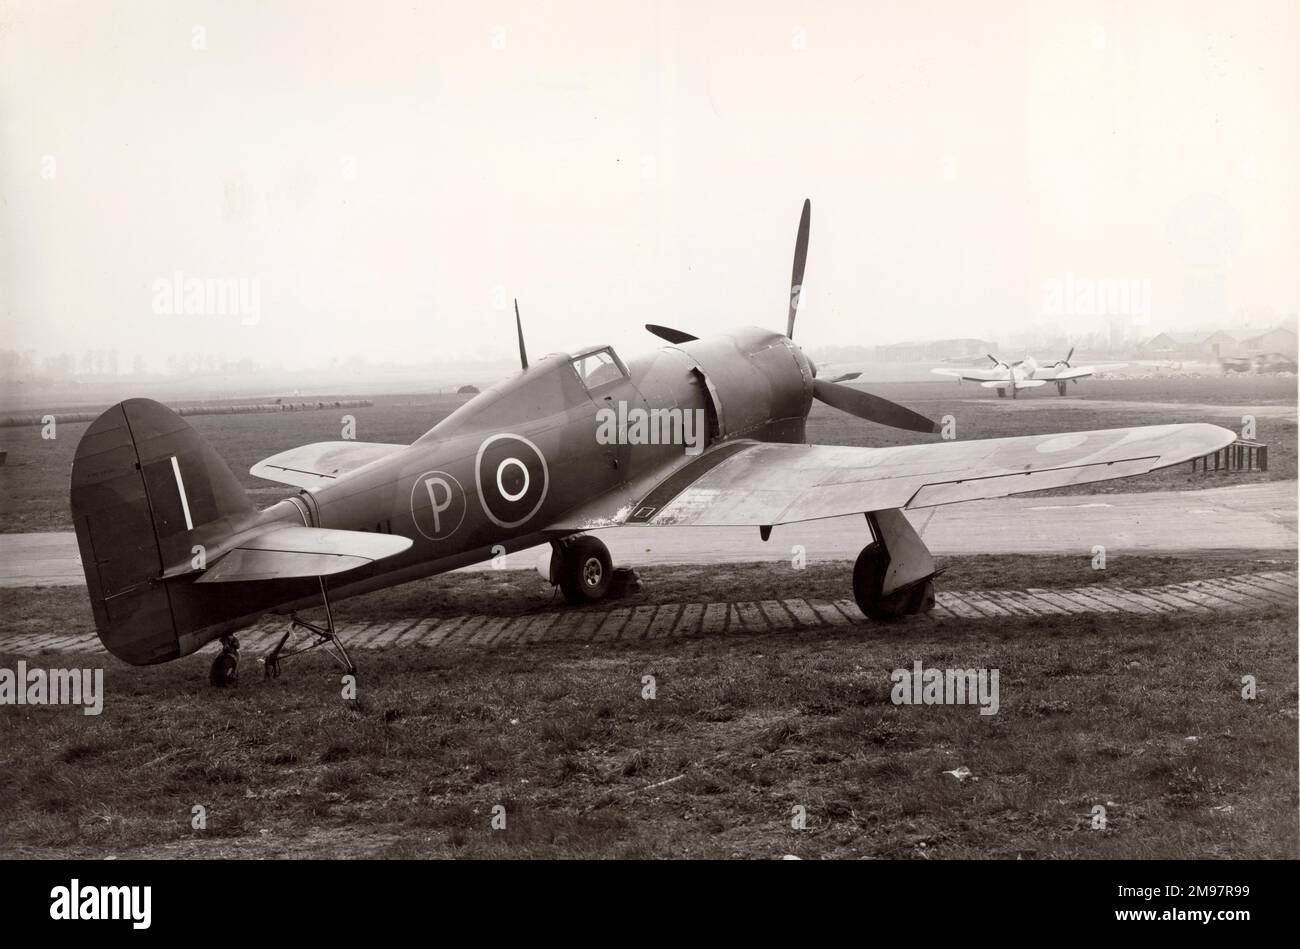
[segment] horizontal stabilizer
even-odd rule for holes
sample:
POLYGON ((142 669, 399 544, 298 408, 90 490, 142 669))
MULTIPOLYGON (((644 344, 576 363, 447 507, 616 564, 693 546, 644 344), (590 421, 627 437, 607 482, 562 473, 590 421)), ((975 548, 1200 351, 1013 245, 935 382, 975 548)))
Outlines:
POLYGON ((374 443, 351 441, 335 441, 309 444, 271 456, 255 464, 250 470, 251 475, 270 481, 308 489, 328 484, 363 466, 408 447, 400 444, 374 443))
POLYGON ((413 544, 409 538, 387 534, 295 526, 271 528, 242 541, 207 570, 196 582, 201 583, 250 581, 324 576, 344 572, 405 551, 413 544))

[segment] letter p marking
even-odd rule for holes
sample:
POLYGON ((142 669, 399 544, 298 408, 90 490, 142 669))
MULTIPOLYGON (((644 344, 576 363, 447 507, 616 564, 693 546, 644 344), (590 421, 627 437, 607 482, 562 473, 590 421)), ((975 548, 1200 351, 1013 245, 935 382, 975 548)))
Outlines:
POLYGON ((440 514, 445 511, 451 506, 452 496, 452 491, 450 486, 444 478, 436 476, 426 477, 424 483, 429 496, 431 510, 434 523, 434 534, 441 534, 440 514), (435 484, 441 487, 444 497, 442 504, 437 501, 434 489, 435 484))

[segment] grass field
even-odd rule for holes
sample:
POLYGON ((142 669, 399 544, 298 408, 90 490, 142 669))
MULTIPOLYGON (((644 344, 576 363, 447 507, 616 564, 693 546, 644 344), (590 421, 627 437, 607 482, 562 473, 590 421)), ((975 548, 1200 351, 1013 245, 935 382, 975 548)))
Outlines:
MULTIPOLYGON (((30 631, 75 632, 93 627, 83 590, 0 589, 0 667, 105 665, 105 713, 92 718, 70 709, 0 706, 0 856, 779 857, 1297 857, 1297 611, 1271 606, 1238 615, 1085 616, 952 621, 658 641, 362 651, 358 697, 345 701, 337 669, 320 654, 293 661, 279 680, 261 680, 250 655, 239 688, 216 692, 207 685, 208 654, 140 670, 104 657, 6 652, 5 637, 30 631), (997 668, 1001 687, 999 714, 982 717, 973 706, 897 706, 890 701, 890 672, 918 660, 928 667, 997 668), (1246 674, 1259 684, 1254 701, 1240 696, 1246 674), (196 805, 207 811, 206 830, 190 826, 196 805), (806 830, 790 826, 794 808, 807 811, 806 830), (643 698, 644 676, 654 676, 655 698, 643 698), (1093 827, 1095 807, 1105 807, 1106 829, 1093 827), (491 829, 496 807, 504 808, 506 828, 491 829)), ((954 415, 961 439, 1206 420, 1234 428, 1250 413, 1270 450, 1270 472, 1193 477, 1186 467, 1082 488, 1090 492, 1183 488, 1296 477, 1296 396, 1294 379, 1091 380, 1061 398, 1039 392, 1013 402, 952 381, 867 386, 935 418, 954 415)), ((940 558, 945 590, 1072 587, 1101 582, 1133 587, 1294 566, 1294 551, 1225 558, 1112 556, 1100 576, 1085 557, 940 558)), ((448 574, 342 602, 340 622, 485 612, 507 615, 558 608, 551 589, 531 570, 448 574)), ((66 478, 83 425, 68 424, 48 443, 36 429, 1 428, 0 531, 67 529, 66 478)), ((819 563, 801 571, 766 564, 645 568, 645 587, 619 606, 727 599, 727 594, 840 598, 848 595, 850 565, 819 563)), ((339 438, 338 411, 190 418, 263 504, 288 492, 246 476, 255 460, 297 444, 339 438)), ((362 441, 410 442, 462 402, 457 396, 376 396, 374 408, 353 410, 362 441)), ((860 422, 817 404, 808 434, 816 442, 885 445, 926 439, 860 422)))
MULTIPOLYGON (((1140 477, 1082 486, 1045 493, 1094 493, 1200 487, 1257 480, 1296 478, 1296 383, 1294 377, 1232 376, 1201 378, 1087 380, 1073 387, 1066 399, 1039 391, 1012 402, 972 385, 945 381, 866 385, 869 391, 899 401, 937 420, 952 414, 961 440, 1177 422, 1208 421, 1239 431, 1243 414, 1256 414, 1257 438, 1269 445, 1269 472, 1195 475, 1184 465, 1140 477)), ((77 443, 88 422, 59 425, 55 440, 42 440, 40 428, 0 428, 0 450, 8 451, 7 463, 0 467, 0 532, 71 529, 67 497, 68 478, 77 443)), ((341 426, 339 409, 306 412, 192 417, 186 420, 215 447, 259 503, 267 503, 293 492, 248 476, 252 464, 274 453, 314 441, 339 440, 341 426)), ((445 395, 375 396, 373 407, 345 410, 357 419, 356 437, 363 441, 407 443, 425 432, 464 401, 464 397, 445 395)), ((865 423, 815 402, 808 424, 808 439, 817 443, 881 446, 929 441, 935 438, 865 423)))
MULTIPOLYGON (((359 695, 344 701, 337 670, 321 655, 294 661, 279 680, 261 680, 250 661, 236 690, 210 690, 206 655, 141 670, 99 657, 2 654, 0 667, 107 664, 104 714, 93 718, 68 709, 0 707, 0 856, 162 856, 779 857, 1295 857, 1297 848, 1296 610, 1275 606, 1239 616, 1083 617, 954 622, 662 641, 514 646, 488 651, 417 647, 360 654, 359 695), (890 700, 890 671, 925 666, 999 669, 1001 709, 991 717, 970 706, 895 706, 890 700), (1255 676, 1258 698, 1241 698, 1241 676, 1255 676), (196 804, 208 811, 205 831, 190 827, 196 804), (806 830, 790 826, 796 806, 807 811, 806 830), (490 827, 496 806, 505 807, 505 829, 490 827), (1091 826, 1097 805, 1105 807, 1106 829, 1091 826), (642 698, 646 675, 655 677, 655 698, 642 698), (944 772, 961 767, 973 774, 963 782, 944 772)), ((344 604, 369 616, 408 615, 433 603, 452 613, 482 608, 487 590, 493 612, 527 611, 546 605, 540 579, 523 572, 445 576, 344 604)), ((1032 573, 1035 585, 1080 585, 1080 567, 1073 558, 990 558, 950 560, 944 586, 959 589, 1032 573)), ((1105 580, 1127 586, 1277 567, 1277 561, 1118 557, 1105 580)), ((80 590, 0 590, 7 630, 86 623, 80 590)), ((847 565, 820 565, 799 573, 764 565, 736 565, 723 580, 752 589, 842 594, 847 565)), ((722 579, 685 568, 649 568, 640 603, 714 596, 722 579)))

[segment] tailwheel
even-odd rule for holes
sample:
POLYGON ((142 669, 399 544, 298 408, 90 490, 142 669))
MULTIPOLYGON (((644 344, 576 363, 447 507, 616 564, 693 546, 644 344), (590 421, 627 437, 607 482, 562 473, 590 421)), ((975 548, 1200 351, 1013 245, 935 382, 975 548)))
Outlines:
POLYGON ((612 560, 605 544, 597 538, 586 535, 581 535, 559 546, 559 585, 566 599, 570 604, 579 605, 598 601, 604 598, 609 591, 613 576, 612 560))
POLYGON ((210 669, 209 681, 213 687, 227 687, 236 685, 238 680, 239 640, 234 635, 228 635, 221 638, 222 651, 215 657, 210 669))

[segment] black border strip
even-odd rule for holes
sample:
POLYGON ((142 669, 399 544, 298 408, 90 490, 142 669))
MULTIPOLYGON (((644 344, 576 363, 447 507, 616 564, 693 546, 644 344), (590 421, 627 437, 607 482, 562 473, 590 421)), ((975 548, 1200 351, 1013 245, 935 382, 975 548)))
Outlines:
POLYGON ((647 523, 661 510, 699 478, 741 451, 755 446, 757 442, 743 441, 732 443, 726 443, 703 455, 679 469, 658 485, 635 506, 631 515, 625 520, 625 524, 647 523))

